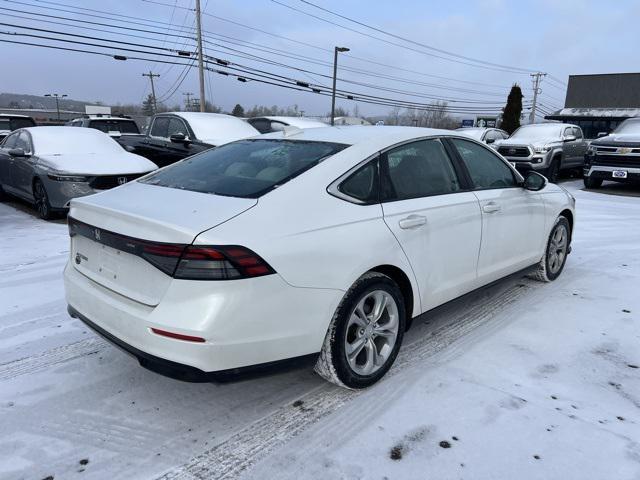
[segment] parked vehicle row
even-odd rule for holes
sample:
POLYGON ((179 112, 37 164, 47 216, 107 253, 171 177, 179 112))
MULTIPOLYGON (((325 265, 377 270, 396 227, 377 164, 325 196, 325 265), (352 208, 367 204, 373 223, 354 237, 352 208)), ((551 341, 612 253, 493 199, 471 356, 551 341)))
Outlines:
POLYGON ((83 117, 72 120, 65 124, 71 126, 97 129, 112 136, 117 137, 124 135, 133 135, 140 134, 140 130, 136 122, 129 117, 121 115, 110 115, 97 114, 93 115, 84 115, 83 117))
POLYGON ((393 364, 413 317, 477 288, 527 267, 535 268, 535 277, 548 282, 560 275, 570 251, 575 201, 566 191, 532 170, 521 176, 504 158, 486 145, 455 132, 407 127, 355 127, 284 131, 236 141, 203 152, 111 191, 72 200, 69 215, 71 253, 64 274, 68 312, 137 357, 142 366, 186 379, 201 379, 306 355, 317 356, 316 371, 327 380, 351 388, 363 388, 380 380, 393 364))
POLYGON ((473 127, 465 127, 455 130, 463 135, 468 136, 484 143, 491 145, 497 141, 507 139, 509 134, 503 130, 495 128, 473 127))
POLYGON ((620 182, 640 182, 640 118, 630 118, 621 123, 612 134, 603 136, 591 142, 585 157, 584 172, 584 183, 587 188, 599 188, 605 180, 620 182))

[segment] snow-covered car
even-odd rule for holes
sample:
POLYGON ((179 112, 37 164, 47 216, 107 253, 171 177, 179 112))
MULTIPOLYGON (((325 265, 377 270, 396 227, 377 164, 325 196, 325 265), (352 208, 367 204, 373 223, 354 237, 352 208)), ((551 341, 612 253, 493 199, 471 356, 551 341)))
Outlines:
POLYGON ((575 125, 558 123, 526 124, 517 129, 508 139, 497 141, 494 145, 498 152, 515 165, 518 170, 522 171, 535 170, 543 174, 552 182, 556 182, 560 171, 582 168, 588 143, 584 138, 581 128, 575 125))
POLYGON ((84 115, 83 117, 74 119, 65 124, 71 126, 97 129, 114 137, 119 137, 123 135, 140 135, 140 130, 136 122, 128 116, 122 115, 113 115, 96 114, 92 115, 84 115))
POLYGON ((41 218, 47 219, 67 209, 72 198, 88 195, 124 184, 157 169, 156 165, 140 156, 125 151, 109 136, 97 130, 71 127, 56 126, 46 127, 43 126, 19 129, 8 135, 0 145, 0 198, 5 193, 12 194, 34 204, 41 218))
POLYGON ((317 128, 327 127, 328 125, 321 121, 310 118, 287 116, 266 116, 262 117, 256 117, 245 120, 262 134, 283 131, 288 126, 295 127, 300 129, 317 128))
POLYGON ((199 112, 168 112, 155 115, 152 119, 146 135, 128 135, 122 136, 116 139, 127 151, 141 155, 150 160, 160 167, 169 165, 190 156, 219 145, 241 139, 260 135, 257 130, 239 118, 230 115, 199 112))
POLYGON ((31 127, 36 125, 35 121, 30 116, 12 114, 0 113, 0 141, 3 139, 13 131, 22 128, 31 127))
POLYGON ((620 182, 633 182, 640 183, 640 118, 630 118, 620 124, 613 133, 599 138, 591 142, 585 155, 584 176, 584 184, 586 188, 599 188, 605 180, 620 182))
POLYGON ((492 145, 499 140, 504 140, 509 137, 508 133, 500 129, 494 128, 472 127, 464 127, 455 130, 461 134, 490 145, 492 145))
POLYGON ((490 147, 450 131, 405 127, 354 126, 321 128, 275 133, 231 143, 202 153, 111 192, 72 200, 69 218, 71 249, 64 275, 69 313, 140 359, 143 366, 184 379, 212 378, 240 369, 308 355, 317 355, 316 371, 329 381, 352 388, 367 387, 381 378, 393 364, 408 326, 415 316, 498 279, 530 267, 540 280, 551 281, 561 274, 570 248, 575 202, 567 192, 534 171, 523 177, 490 147))

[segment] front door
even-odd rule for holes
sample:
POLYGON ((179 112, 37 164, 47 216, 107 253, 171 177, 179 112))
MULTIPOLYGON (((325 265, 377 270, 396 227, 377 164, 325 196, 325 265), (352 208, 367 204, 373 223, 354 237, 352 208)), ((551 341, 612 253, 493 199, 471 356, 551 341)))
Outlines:
POLYGON ((423 312, 472 290, 476 280, 476 269, 481 239, 481 218, 478 201, 472 192, 464 191, 457 172, 442 143, 437 139, 428 139, 402 145, 383 154, 381 158, 382 188, 382 205, 385 222, 393 233, 409 259, 419 286, 423 312))
POLYGON ((470 141, 459 139, 450 140, 467 169, 474 187, 474 193, 479 201, 482 218, 482 239, 477 273, 480 286, 486 284, 536 263, 541 257, 544 242, 545 220, 545 209, 541 194, 527 190, 521 187, 513 169, 489 148, 470 141))

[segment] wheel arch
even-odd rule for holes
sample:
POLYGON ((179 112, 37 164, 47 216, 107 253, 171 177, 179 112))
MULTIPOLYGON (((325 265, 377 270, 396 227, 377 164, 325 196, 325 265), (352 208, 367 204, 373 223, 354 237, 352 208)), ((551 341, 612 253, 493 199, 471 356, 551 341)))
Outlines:
POLYGON ((566 217, 569 223, 570 231, 570 237, 572 237, 574 224, 574 216, 572 211, 568 209, 565 209, 561 212, 560 212, 559 216, 563 216, 566 217))
POLYGON ((403 295, 407 317, 406 330, 410 328, 413 318, 413 311, 415 303, 415 294, 409 276, 400 268, 393 265, 386 264, 377 266, 368 271, 380 273, 389 277, 398 285, 403 295))

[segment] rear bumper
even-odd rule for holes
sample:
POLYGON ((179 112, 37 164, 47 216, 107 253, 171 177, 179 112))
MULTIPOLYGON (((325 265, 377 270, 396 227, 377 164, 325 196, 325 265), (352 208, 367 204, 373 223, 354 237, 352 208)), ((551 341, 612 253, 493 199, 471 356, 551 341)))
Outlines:
POLYGON ((204 373, 221 372, 298 357, 319 352, 330 320, 343 294, 340 290, 297 288, 291 287, 276 274, 258 278, 233 281, 207 282, 173 280, 159 304, 152 307, 133 301, 94 282, 68 264, 64 273, 66 297, 70 312, 111 341, 138 357, 144 366, 163 364, 170 370, 181 370, 188 377, 200 376, 204 373), (206 341, 199 343, 164 337, 151 332, 153 328, 190 336, 202 337, 206 341))

